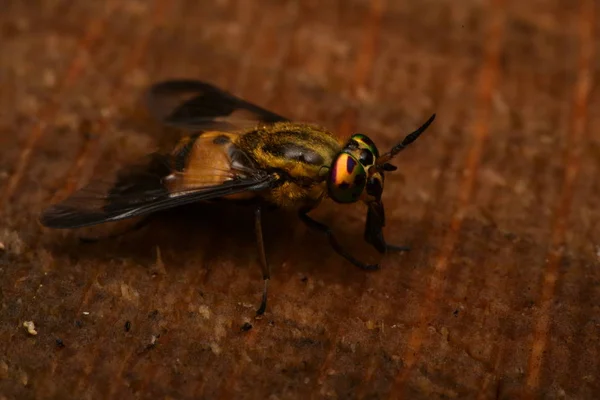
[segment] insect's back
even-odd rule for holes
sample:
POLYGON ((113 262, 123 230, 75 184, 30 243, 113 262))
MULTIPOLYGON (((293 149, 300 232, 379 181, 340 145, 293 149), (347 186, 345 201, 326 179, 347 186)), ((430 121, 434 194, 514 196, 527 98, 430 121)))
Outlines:
POLYGON ((300 178, 315 179, 323 174, 323 167, 329 168, 336 154, 341 150, 342 144, 335 136, 325 129, 311 125, 289 122, 280 122, 271 125, 267 125, 254 129, 239 137, 235 144, 252 156, 260 168, 269 169, 276 168, 284 171, 294 178, 300 178))
POLYGON ((326 192, 325 177, 336 155, 342 149, 342 143, 328 131, 322 128, 311 125, 289 122, 279 122, 254 129, 239 137, 236 142, 240 149, 249 154, 256 163, 258 168, 282 173, 283 183, 273 190, 263 193, 263 197, 268 201, 282 208, 298 208, 318 203, 326 192))

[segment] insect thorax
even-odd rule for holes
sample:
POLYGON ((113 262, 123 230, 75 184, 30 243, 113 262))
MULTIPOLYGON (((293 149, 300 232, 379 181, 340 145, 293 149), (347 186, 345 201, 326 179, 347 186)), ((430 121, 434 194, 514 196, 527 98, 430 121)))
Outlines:
POLYGON ((240 136, 236 144, 254 159, 260 168, 280 172, 284 182, 265 196, 268 200, 283 208, 294 208, 311 203, 318 203, 326 191, 325 180, 326 174, 336 154, 340 151, 342 143, 326 129, 306 124, 284 122, 258 128, 240 136))

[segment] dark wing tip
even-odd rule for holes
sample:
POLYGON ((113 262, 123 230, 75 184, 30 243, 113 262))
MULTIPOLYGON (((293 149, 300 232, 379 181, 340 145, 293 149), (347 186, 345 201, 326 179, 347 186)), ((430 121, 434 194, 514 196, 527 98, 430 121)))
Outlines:
MULTIPOLYGON (((288 120, 288 119, 250 102, 244 100, 210 83, 191 79, 173 79, 155 83, 148 88, 145 98, 146 107, 155 118, 168 125, 190 129, 214 129, 213 124, 222 129, 225 125, 221 122, 217 122, 216 119, 230 119, 229 123, 234 121, 234 114, 238 111, 245 111, 250 114, 246 117, 259 122, 271 123, 288 120)), ((234 122, 231 126, 236 126, 234 122)))
POLYGON ((147 95, 153 95, 176 94, 188 92, 189 93, 200 92, 208 90, 218 91, 224 93, 229 93, 219 88, 210 83, 188 78, 175 78, 162 81, 160 81, 150 85, 147 89, 147 95))
POLYGON ((77 210, 71 207, 61 204, 56 204, 46 209, 40 216, 39 221, 42 225, 48 228, 59 229, 69 229, 82 227, 96 224, 106 222, 106 214, 99 212, 85 212, 81 210, 77 210))

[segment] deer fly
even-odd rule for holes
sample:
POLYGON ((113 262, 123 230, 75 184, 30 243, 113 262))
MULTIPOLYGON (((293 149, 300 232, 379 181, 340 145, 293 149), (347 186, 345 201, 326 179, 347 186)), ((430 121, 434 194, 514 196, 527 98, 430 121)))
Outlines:
POLYGON ((295 211, 307 226, 326 235, 333 249, 352 264, 364 270, 376 270, 379 266, 361 262, 339 244, 329 227, 311 218, 308 213, 327 197, 341 204, 363 201, 368 208, 363 238, 381 254, 389 250, 409 250, 405 247, 389 245, 384 239, 382 228, 385 224, 384 207, 381 199, 384 186, 384 173, 397 170, 389 161, 422 134, 434 120, 435 113, 421 126, 382 155, 372 140, 364 134, 355 134, 346 140, 339 139, 326 129, 315 125, 296 122, 241 99, 208 83, 192 80, 169 80, 152 85, 146 95, 146 107, 163 124, 193 132, 167 151, 151 153, 143 162, 122 168, 112 184, 94 181, 65 200, 46 209, 39 220, 44 226, 52 228, 76 228, 150 214, 186 204, 217 199, 252 204, 254 208, 255 232, 264 283, 262 299, 256 315, 262 315, 266 309, 270 268, 265 252, 261 221, 262 210, 268 206, 295 211))

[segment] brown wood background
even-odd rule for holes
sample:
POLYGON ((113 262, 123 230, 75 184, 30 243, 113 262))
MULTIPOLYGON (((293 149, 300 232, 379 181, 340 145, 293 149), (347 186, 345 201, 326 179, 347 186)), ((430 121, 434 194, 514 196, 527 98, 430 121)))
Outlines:
MULTIPOLYGON (((591 399, 600 397, 600 165, 599 12, 597 0, 347 0, 319 1, 179 0, 132 1, 3 0, 0 15, 0 352, 0 398, 356 398, 591 399), (384 196, 388 213, 387 239, 414 247, 410 254, 387 254, 378 273, 358 271, 330 250, 324 237, 313 234, 292 216, 272 215, 265 222, 268 256, 274 269, 268 313, 260 322, 252 319, 261 291, 250 210, 215 207, 175 212, 139 232, 114 241, 79 245, 76 232, 42 230, 36 219, 41 209, 87 181, 94 173, 120 164, 160 142, 160 132, 137 111, 139 97, 147 83, 174 77, 202 78, 289 117, 326 124, 341 135, 365 131, 383 148, 393 144, 435 112, 439 115, 431 129, 397 160, 400 173, 390 174, 384 196), (22 324, 35 321, 38 336, 30 336, 22 324), (249 332, 239 331, 247 320, 254 326, 249 332)), ((316 215, 333 225, 346 243, 372 260, 377 259, 361 242, 364 214, 351 207, 326 205, 316 215)))

